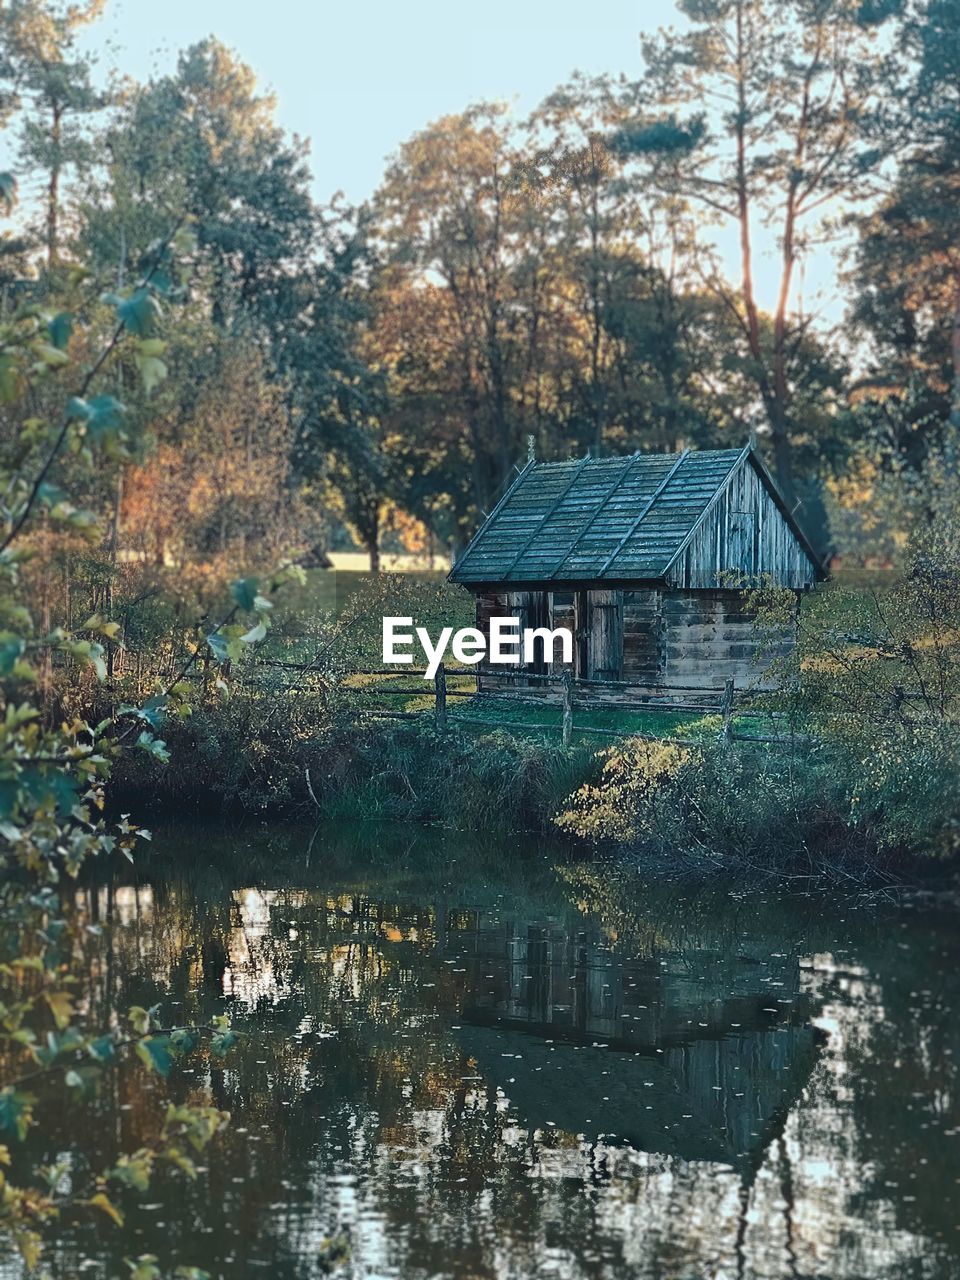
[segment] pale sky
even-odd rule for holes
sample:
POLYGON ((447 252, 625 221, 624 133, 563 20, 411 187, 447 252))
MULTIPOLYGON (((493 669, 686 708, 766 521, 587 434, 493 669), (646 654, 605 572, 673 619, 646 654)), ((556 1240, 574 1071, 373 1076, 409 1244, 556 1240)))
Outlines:
POLYGON ((676 20, 674 3, 653 0, 487 0, 473 7, 451 0, 348 0, 305 3, 300 0, 166 0, 154 6, 139 0, 110 0, 105 18, 91 29, 84 43, 101 51, 108 40, 111 47, 102 57, 104 67, 115 66, 141 79, 173 68, 178 50, 212 33, 237 52, 277 96, 280 123, 311 141, 316 195, 323 201, 340 189, 354 202, 371 194, 382 175, 384 158, 411 134, 435 118, 483 98, 514 102, 521 112, 531 109, 573 70, 636 74, 640 71, 639 33, 676 20))
MULTIPOLYGON (((640 35, 666 25, 683 25, 672 0, 487 0, 472 6, 451 0, 317 0, 163 0, 157 5, 138 0, 110 0, 105 17, 85 34, 84 43, 99 54, 102 75, 114 68, 142 80, 173 70, 179 50, 212 33, 253 67, 263 88, 275 93, 280 124, 310 141, 315 197, 325 203, 339 190, 353 203, 368 197, 378 185, 386 159, 405 139, 430 121, 484 98, 512 103, 521 118, 573 72, 640 75, 640 35)), ((757 228, 757 285, 762 305, 771 306, 775 293, 774 244, 757 228)), ((834 267, 827 254, 807 267, 806 291, 809 304, 816 290, 832 286, 834 267)), ((718 241, 732 276, 736 276, 736 238, 732 229, 718 241)), ((826 314, 837 319, 837 307, 827 304, 826 314)))

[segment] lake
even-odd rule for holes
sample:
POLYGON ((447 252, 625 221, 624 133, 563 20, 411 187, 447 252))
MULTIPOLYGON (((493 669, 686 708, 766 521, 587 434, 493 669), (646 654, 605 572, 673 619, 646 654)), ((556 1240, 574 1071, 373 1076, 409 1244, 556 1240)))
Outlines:
POLYGON ((124 1258, 149 1253, 223 1277, 480 1278, 640 1278, 827 1277, 837 1280, 960 1276, 960 937, 957 915, 844 895, 807 896, 740 884, 650 885, 607 866, 572 861, 568 849, 401 830, 240 830, 184 826, 158 831, 146 861, 79 892, 78 905, 96 928, 87 935, 90 1011, 160 1004, 167 1026, 230 1012, 240 1040, 222 1063, 202 1055, 160 1080, 132 1061, 83 1106, 59 1110, 47 1134, 50 1160, 73 1148, 74 1168, 99 1167, 147 1137, 167 1098, 212 1101, 232 1114, 230 1129, 208 1152, 197 1183, 165 1175, 144 1198, 125 1201, 126 1227, 68 1226, 51 1256, 56 1276, 126 1277, 124 1258))

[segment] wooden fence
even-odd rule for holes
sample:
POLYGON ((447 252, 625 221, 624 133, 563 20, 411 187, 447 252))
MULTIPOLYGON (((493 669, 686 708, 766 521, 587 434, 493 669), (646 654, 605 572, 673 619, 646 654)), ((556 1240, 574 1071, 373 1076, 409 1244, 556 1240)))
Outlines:
MULTIPOLYGON (((570 747, 574 731, 587 735, 616 738, 638 738, 690 746, 702 745, 697 740, 622 728, 607 728, 575 722, 576 711, 612 709, 596 699, 597 691, 611 688, 610 682, 575 679, 568 673, 558 676, 519 672, 497 672, 497 681, 515 681, 521 686, 539 685, 548 696, 529 696, 519 692, 495 693, 481 688, 481 672, 457 669, 450 672, 441 664, 434 679, 432 691, 427 683, 417 687, 390 685, 365 687, 364 692, 382 695, 432 697, 434 723, 442 734, 448 729, 448 700, 460 698, 507 705, 550 706, 549 695, 556 689, 561 709, 559 729, 563 747, 570 747), (474 689, 448 688, 448 675, 458 678, 473 677, 474 689)), ((620 712, 720 716, 719 739, 724 742, 744 741, 780 746, 801 745, 810 739, 792 732, 782 735, 739 732, 735 726, 735 718, 749 708, 758 695, 748 690, 735 690, 733 679, 726 679, 723 689, 712 690, 691 686, 656 687, 625 681, 615 682, 618 689, 631 691, 631 703, 617 702, 613 708, 620 712)), ((558 727, 537 722, 457 713, 454 722, 548 733, 558 727)), ((363 714, 380 719, 421 719, 426 712, 370 708, 363 714)), ((398 676, 396 668, 381 668, 352 673, 357 676, 398 676)), ((784 719, 783 712, 763 710, 756 713, 776 724, 784 719)))

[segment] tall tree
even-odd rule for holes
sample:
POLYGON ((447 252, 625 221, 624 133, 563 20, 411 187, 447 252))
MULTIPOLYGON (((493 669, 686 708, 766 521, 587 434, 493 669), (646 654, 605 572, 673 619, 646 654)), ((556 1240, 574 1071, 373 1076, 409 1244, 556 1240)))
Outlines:
POLYGON ((89 140, 90 116, 104 105, 104 98, 92 85, 90 59, 77 51, 76 38, 78 31, 101 16, 106 0, 64 4, 51 0, 13 0, 0 11, 0 38, 3 48, 3 72, 7 78, 10 105, 20 109, 20 164, 22 173, 43 172, 44 178, 43 210, 43 237, 48 267, 57 265, 62 239, 63 176, 68 167, 82 168, 91 162, 94 153, 89 140))
POLYGON ((510 400, 521 350, 520 319, 514 305, 512 274, 520 248, 517 223, 527 192, 516 176, 517 160, 502 110, 484 105, 441 120, 403 144, 375 199, 383 240, 390 245, 393 260, 418 288, 433 279, 441 280, 451 306, 453 353, 458 379, 456 397, 470 445, 475 502, 486 510, 522 449, 523 427, 510 400))
POLYGON ((949 417, 955 430, 960 430, 960 244, 957 237, 957 213, 960 197, 960 0, 925 0, 903 26, 902 50, 913 74, 900 98, 900 125, 907 142, 893 188, 862 223, 857 259, 851 278, 858 292, 852 314, 874 341, 874 352, 883 364, 867 381, 882 384, 886 390, 902 391, 912 379, 921 378, 930 394, 944 401, 942 419, 949 417))
POLYGON ((880 160, 865 124, 878 105, 883 54, 880 30, 893 5, 863 5, 849 0, 681 0, 678 6, 691 25, 686 33, 664 32, 645 43, 647 109, 619 138, 620 146, 647 159, 652 182, 698 207, 707 222, 734 224, 739 239, 739 286, 730 289, 717 269, 705 272, 704 283, 727 307, 741 335, 758 403, 770 435, 778 476, 788 496, 796 496, 793 438, 805 430, 794 405, 798 363, 812 318, 796 308, 796 268, 817 240, 824 216, 867 190, 866 176, 880 160), (758 220, 776 229, 780 253, 779 278, 771 325, 766 333, 757 296, 754 234, 758 220))

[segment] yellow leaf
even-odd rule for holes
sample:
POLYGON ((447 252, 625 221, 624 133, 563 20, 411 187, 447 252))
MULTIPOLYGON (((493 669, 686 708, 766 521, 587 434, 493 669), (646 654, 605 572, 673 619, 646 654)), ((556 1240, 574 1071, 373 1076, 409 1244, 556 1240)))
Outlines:
POLYGON ((122 1213, 110 1200, 105 1193, 101 1192, 96 1194, 87 1201, 87 1204, 98 1209, 111 1219, 116 1225, 122 1227, 124 1224, 124 1219, 122 1213))
POLYGON ((59 1030, 66 1029, 73 1015, 73 1005, 71 996, 65 991, 44 992, 44 997, 51 1011, 56 1025, 59 1030))

